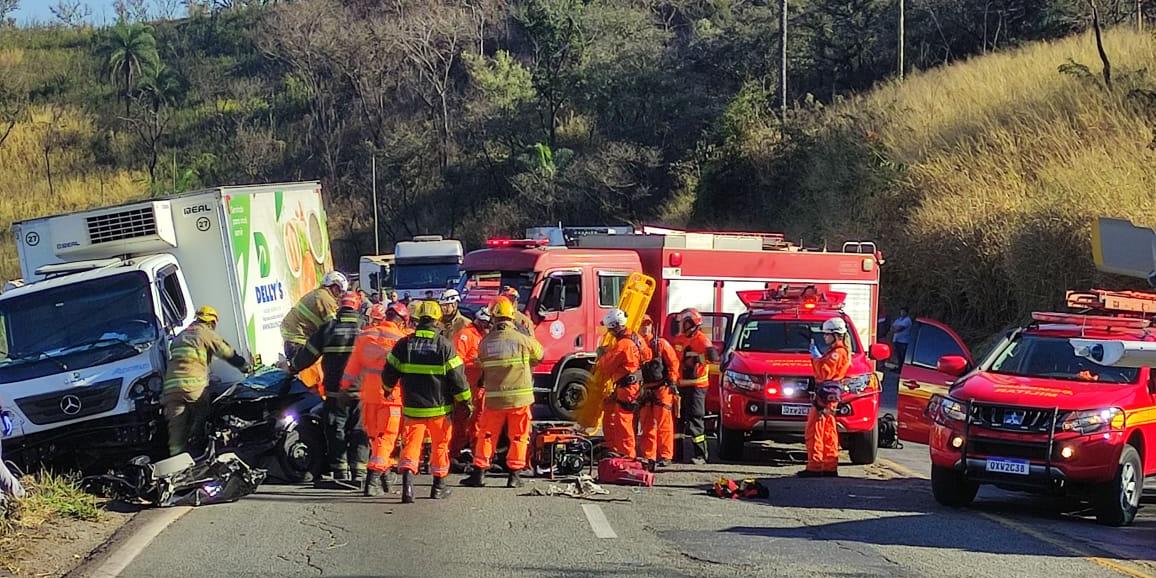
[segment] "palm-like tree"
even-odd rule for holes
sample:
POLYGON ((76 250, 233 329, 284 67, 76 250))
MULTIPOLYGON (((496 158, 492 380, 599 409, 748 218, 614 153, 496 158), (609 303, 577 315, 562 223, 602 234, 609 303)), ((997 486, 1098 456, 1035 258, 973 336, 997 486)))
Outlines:
POLYGON ((137 91, 155 114, 162 107, 180 102, 184 96, 185 88, 183 79, 171 68, 162 62, 158 62, 143 71, 136 84, 137 91))
POLYGON ((99 44, 99 52, 105 61, 106 71, 110 79, 122 85, 127 115, 129 111, 129 104, 131 93, 135 86, 135 79, 141 76, 146 70, 160 64, 156 41, 148 26, 140 23, 127 24, 122 22, 110 29, 99 44))

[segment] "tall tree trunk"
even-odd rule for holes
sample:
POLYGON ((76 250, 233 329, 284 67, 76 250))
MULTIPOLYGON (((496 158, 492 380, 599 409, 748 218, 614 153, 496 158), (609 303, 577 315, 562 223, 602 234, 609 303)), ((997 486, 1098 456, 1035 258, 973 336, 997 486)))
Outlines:
POLYGON ((1096 0, 1088 0, 1092 10, 1093 22, 1093 26, 1097 47, 1098 53, 1103 65, 1103 75, 1106 88, 1108 92, 1112 92, 1113 88, 1111 72, 1111 63, 1102 43, 1102 31, 1099 14, 1098 6, 1096 0))
POLYGON ((49 187, 50 197, 54 197, 54 189, 50 158, 51 147, 43 147, 43 153, 45 162, 47 182, 49 187))

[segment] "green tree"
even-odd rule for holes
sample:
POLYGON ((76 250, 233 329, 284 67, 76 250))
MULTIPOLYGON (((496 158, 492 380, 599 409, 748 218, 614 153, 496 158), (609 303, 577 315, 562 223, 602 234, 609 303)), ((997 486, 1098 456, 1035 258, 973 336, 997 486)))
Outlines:
POLYGON ((133 90, 136 86, 136 80, 148 69, 157 67, 160 61, 156 41, 149 26, 139 23, 130 24, 121 22, 107 31, 98 47, 98 52, 104 63, 105 70, 110 80, 119 84, 123 90, 121 94, 125 103, 125 116, 129 116, 133 90))
POLYGON ((531 44, 533 81, 541 103, 540 113, 548 136, 548 144, 553 150, 557 145, 557 130, 562 110, 569 101, 573 89, 579 82, 579 70, 586 57, 586 42, 583 27, 583 18, 588 6, 584 0, 528 0, 515 14, 515 18, 525 31, 531 44))

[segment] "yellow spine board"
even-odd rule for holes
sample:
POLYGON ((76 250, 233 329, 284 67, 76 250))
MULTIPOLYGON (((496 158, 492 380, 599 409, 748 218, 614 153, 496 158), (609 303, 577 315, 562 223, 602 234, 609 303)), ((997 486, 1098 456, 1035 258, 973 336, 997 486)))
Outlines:
MULTIPOLYGON (((639 273, 631 273, 622 291, 618 305, 627 315, 627 326, 632 331, 637 331, 641 323, 657 285, 654 278, 639 273)), ((582 405, 577 408, 575 419, 583 428, 596 428, 600 426, 603 402, 612 393, 614 386, 608 376, 602 374, 600 365, 596 364, 594 371, 586 384, 586 397, 582 405)), ((615 344, 615 338, 610 332, 604 332, 598 346, 604 351, 610 350, 615 344)))

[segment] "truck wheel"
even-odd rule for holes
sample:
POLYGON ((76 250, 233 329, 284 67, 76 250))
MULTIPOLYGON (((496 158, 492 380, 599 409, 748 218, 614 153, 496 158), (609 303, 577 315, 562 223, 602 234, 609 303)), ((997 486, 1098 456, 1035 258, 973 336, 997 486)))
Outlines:
POLYGON ((590 371, 580 368, 569 368, 562 371, 555 387, 549 396, 549 406, 556 416, 566 420, 573 420, 576 414, 576 410, 587 397, 587 391, 586 384, 591 375, 590 371))
POLYGON ((848 436, 848 451, 851 462, 856 465, 862 465, 871 464, 876 461, 878 450, 878 423, 869 431, 848 436))
POLYGON ((285 481, 294 484, 304 482, 311 475, 318 475, 325 453, 325 443, 323 435, 317 428, 304 424, 291 431, 287 432, 278 450, 278 459, 285 481))
POLYGON ((737 462, 742 460, 746 441, 745 431, 721 427, 721 436, 719 452, 721 459, 727 462, 737 462))
POLYGON ((934 498, 942 505, 956 508, 970 505, 974 500, 979 488, 978 483, 967 480, 962 473, 952 469, 932 465, 931 482, 934 498))
POLYGON ((1097 521, 1102 524, 1114 526, 1123 526, 1131 524, 1138 511, 1143 488, 1142 464, 1138 451, 1131 445, 1126 445, 1121 454, 1116 474, 1113 480, 1099 489, 1095 498, 1094 506, 1097 521))

